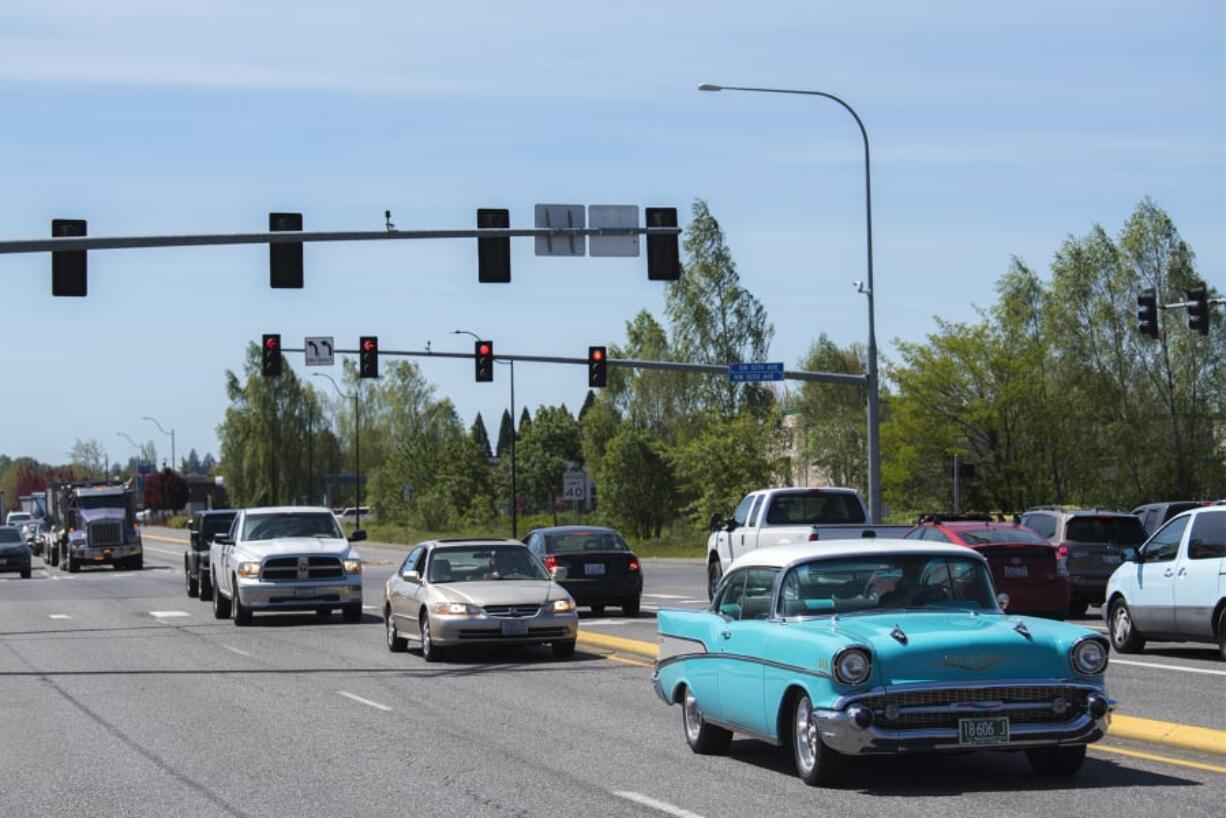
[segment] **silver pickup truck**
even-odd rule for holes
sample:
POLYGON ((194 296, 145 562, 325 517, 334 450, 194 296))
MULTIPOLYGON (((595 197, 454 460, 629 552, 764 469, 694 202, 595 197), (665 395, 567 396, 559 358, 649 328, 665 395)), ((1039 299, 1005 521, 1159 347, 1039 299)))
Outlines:
POLYGON ((331 509, 320 507, 268 507, 242 510, 236 515, 228 533, 215 536, 209 551, 210 577, 213 583, 212 608, 215 619, 234 618, 236 626, 250 625, 256 611, 313 611, 326 616, 339 607, 346 622, 359 622, 362 614, 362 562, 350 542, 365 540, 365 532, 358 530, 346 539, 331 509))
POLYGON ((831 487, 816 488, 790 487, 754 491, 747 495, 728 519, 716 514, 711 516, 707 553, 708 597, 710 597, 727 567, 738 557, 751 550, 800 542, 902 536, 912 525, 869 525, 863 501, 854 489, 831 487))

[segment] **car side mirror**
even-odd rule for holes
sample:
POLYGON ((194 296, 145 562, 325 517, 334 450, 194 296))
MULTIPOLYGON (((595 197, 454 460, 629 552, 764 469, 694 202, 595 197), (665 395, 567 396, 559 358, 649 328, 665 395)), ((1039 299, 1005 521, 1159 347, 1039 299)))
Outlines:
POLYGON ((415 582, 420 582, 421 580, 419 572, 415 570, 406 570, 401 573, 401 578, 406 581, 415 582))
POLYGON ((719 610, 720 614, 733 620, 737 620, 741 619, 742 609, 741 605, 733 603, 727 603, 720 605, 719 610))
POLYGON ((709 519, 709 530, 713 532, 719 531, 722 527, 724 523, 722 516, 717 512, 711 515, 709 519))
POLYGON ((360 528, 349 535, 349 542, 360 542, 366 538, 366 529, 360 528))
POLYGON ((566 580, 568 576, 568 570, 566 566, 557 566, 550 571, 553 581, 558 582, 566 580))
POLYGON ((738 524, 735 518, 730 518, 726 520, 725 519, 723 527, 726 532, 731 532, 737 528, 738 524))
POLYGON ((220 544, 224 545, 233 544, 233 541, 228 534, 219 534, 214 536, 214 542, 220 544))
POLYGON ((1140 550, 1126 549, 1124 555, 1125 560, 1139 564, 1145 563, 1145 557, 1144 552, 1140 550))

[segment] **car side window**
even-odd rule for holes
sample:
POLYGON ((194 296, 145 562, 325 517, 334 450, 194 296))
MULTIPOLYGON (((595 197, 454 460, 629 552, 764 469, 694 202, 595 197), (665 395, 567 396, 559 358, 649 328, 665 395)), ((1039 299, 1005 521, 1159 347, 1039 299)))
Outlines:
POLYGON ((911 530, 904 535, 903 539, 914 540, 922 539, 924 535, 924 528, 920 527, 911 530))
POLYGON ((1182 517, 1174 519, 1153 536, 1144 547, 1144 556, 1145 562, 1165 562, 1174 560, 1178 552, 1180 543, 1189 518, 1182 517))
POLYGON ((764 501, 764 495, 759 495, 755 500, 752 506, 748 519, 748 525, 752 527, 756 525, 759 514, 764 501))
POLYGON ((420 571, 420 563, 425 550, 425 546, 417 546, 410 551, 400 569, 401 573, 411 570, 420 571))
POLYGON ((1196 515, 1193 521, 1188 546, 1188 557, 1192 560, 1226 558, 1226 512, 1205 512, 1196 515))
POLYGON ((227 535, 231 542, 236 542, 239 530, 239 522, 242 515, 235 515, 227 535))
POLYGON ((1054 518, 1049 515, 1043 514, 1032 514, 1023 516, 1022 524, 1034 531, 1044 538, 1051 539, 1055 534, 1055 523, 1054 518))
POLYGON ((741 620, 763 620, 770 618, 775 579, 778 573, 778 569, 772 568, 752 568, 746 571, 746 580, 744 588, 741 620))
POLYGON ((750 509, 752 505, 759 495, 750 495, 743 499, 734 512, 733 519, 736 523, 738 527, 746 525, 750 509))
POLYGON ((745 583, 747 571, 737 571, 728 578, 716 599, 715 606, 715 611, 725 617, 734 621, 741 620, 744 605, 745 583))

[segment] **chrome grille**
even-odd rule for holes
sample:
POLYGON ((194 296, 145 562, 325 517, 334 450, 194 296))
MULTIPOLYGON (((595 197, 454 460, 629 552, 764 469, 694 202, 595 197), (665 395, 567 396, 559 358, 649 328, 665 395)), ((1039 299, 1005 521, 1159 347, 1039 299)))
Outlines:
POLYGON ((984 715, 1006 715, 1012 723, 1055 723, 1072 720, 1086 712, 1087 691, 1075 687, 1055 685, 1039 686, 979 687, 895 692, 862 698, 859 702, 871 708, 881 726, 894 729, 957 728, 959 719, 984 715), (1057 715, 1052 707, 1056 698, 1062 698, 1069 704, 1064 713, 1057 715), (895 704, 901 712, 893 722, 885 718, 885 708, 895 704))
POLYGON ((341 578, 344 573, 340 558, 333 556, 318 556, 302 557, 292 556, 268 558, 264 561, 260 578, 267 581, 341 578))
POLYGON ((123 544, 123 530, 120 521, 103 521, 88 524, 89 547, 98 547, 115 546, 123 544))
POLYGON ((541 606, 535 605, 486 605, 482 608, 488 616, 500 618, 526 618, 536 616, 539 612, 541 606))

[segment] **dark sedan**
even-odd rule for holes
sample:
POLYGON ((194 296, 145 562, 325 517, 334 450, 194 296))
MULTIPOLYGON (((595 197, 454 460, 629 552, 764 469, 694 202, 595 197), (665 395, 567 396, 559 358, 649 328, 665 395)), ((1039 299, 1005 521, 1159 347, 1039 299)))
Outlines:
POLYGON ((589 607, 593 613, 602 614, 606 606, 619 606, 626 616, 638 616, 643 584, 639 560, 618 532, 609 528, 573 526, 561 526, 532 531, 525 539, 527 546, 551 571, 557 567, 566 567, 567 575, 560 583, 571 595, 578 605, 589 607))
POLYGON ((22 578, 30 578, 32 567, 31 555, 29 547, 22 537, 17 527, 13 526, 0 526, 0 572, 19 572, 22 578))

